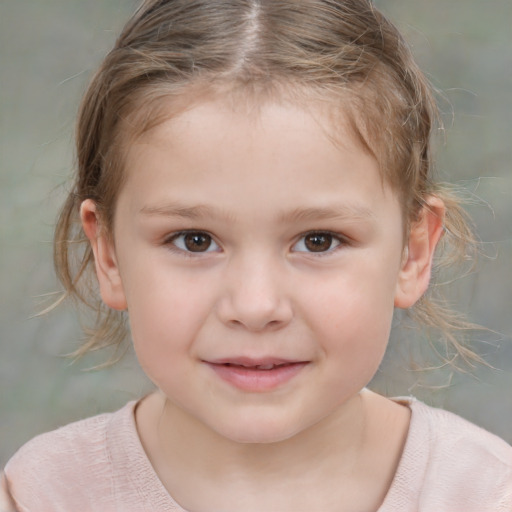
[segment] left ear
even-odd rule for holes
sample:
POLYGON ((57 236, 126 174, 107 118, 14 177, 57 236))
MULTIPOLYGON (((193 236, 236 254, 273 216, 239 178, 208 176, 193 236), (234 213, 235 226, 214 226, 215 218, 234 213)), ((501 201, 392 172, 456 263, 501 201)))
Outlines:
POLYGON ((409 308, 415 304, 427 289, 430 281, 432 264, 435 249, 443 233, 443 228, 445 212, 445 207, 443 201, 435 196, 430 196, 421 210, 419 219, 412 224, 409 234, 407 245, 404 249, 403 259, 397 282, 394 305, 399 308, 409 308))

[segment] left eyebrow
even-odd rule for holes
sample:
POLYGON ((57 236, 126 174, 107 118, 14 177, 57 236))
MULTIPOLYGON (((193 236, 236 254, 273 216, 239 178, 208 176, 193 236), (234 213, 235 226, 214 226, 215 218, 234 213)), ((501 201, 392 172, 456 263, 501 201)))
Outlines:
POLYGON ((371 220, 375 219, 375 212, 365 206, 359 205, 352 205, 345 204, 341 205, 335 205, 331 207, 322 207, 300 208, 295 209, 288 212, 284 212, 279 216, 278 221, 283 222, 318 220, 371 220))
MULTIPOLYGON (((365 206, 359 205, 343 204, 324 207, 300 207, 287 211, 281 212, 277 217, 277 222, 288 223, 305 221, 334 220, 375 220, 375 212, 365 206)), ((177 202, 172 202, 153 206, 146 205, 140 209, 140 213, 144 215, 153 216, 176 217, 197 220, 207 219, 232 221, 236 217, 228 212, 208 205, 201 204, 190 206, 177 202)))

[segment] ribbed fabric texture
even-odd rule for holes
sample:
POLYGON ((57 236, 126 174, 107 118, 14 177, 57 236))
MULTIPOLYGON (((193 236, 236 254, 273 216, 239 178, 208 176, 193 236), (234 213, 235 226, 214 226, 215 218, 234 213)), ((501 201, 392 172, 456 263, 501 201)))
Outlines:
POLYGON ((501 439, 449 412, 429 407, 413 399, 397 400, 408 405, 412 411, 410 427, 403 454, 393 481, 385 500, 377 512, 512 512, 512 447, 501 439))
MULTIPOLYGON (((19 512, 185 512, 170 496, 158 478, 145 454, 136 431, 134 416, 135 402, 131 402, 118 412, 101 415, 78 422, 35 438, 19 450, 8 463, 5 470, 10 490, 19 512)), ((431 408, 413 399, 398 400, 409 406, 412 412, 409 433, 397 472, 384 502, 377 512, 512 512, 512 448, 499 438, 448 412, 431 408)))

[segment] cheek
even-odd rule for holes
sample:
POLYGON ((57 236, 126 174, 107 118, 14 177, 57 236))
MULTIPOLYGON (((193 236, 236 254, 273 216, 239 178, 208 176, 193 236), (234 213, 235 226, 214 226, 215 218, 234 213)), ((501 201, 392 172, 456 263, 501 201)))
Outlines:
POLYGON ((179 359, 181 355, 190 353, 193 348, 193 342, 211 310, 211 298, 203 286, 185 279, 178 273, 160 270, 155 266, 130 283, 127 287, 128 314, 134 347, 141 365, 151 377, 151 368, 155 369, 161 367, 163 371, 179 359))
POLYGON ((192 343, 197 329, 185 307, 171 297, 165 303, 160 296, 155 295, 150 299, 129 311, 129 319, 134 349, 139 363, 144 372, 158 388, 166 388, 180 382, 181 375, 189 370, 187 366, 192 347, 192 343))
POLYGON ((200 300, 194 300, 194 296, 188 293, 186 298, 175 292, 166 294, 161 290, 157 293, 148 293, 144 299, 144 295, 139 296, 136 302, 128 303, 130 324, 134 342, 154 345, 162 348, 166 347, 170 350, 174 347, 186 344, 198 327, 203 313, 200 300))
POLYGON ((344 375, 364 375, 370 379, 380 363, 387 345, 391 328, 394 305, 394 280, 377 269, 373 270, 371 265, 362 264, 365 270, 362 271, 354 267, 349 271, 317 284, 308 298, 303 313, 309 325, 310 330, 315 333, 325 355, 337 365, 342 366, 344 375))
POLYGON ((351 331, 365 330, 378 332, 382 330, 386 331, 391 322, 394 306, 394 297, 398 272, 393 272, 394 262, 376 261, 372 258, 364 258, 363 254, 356 263, 348 266, 341 271, 334 271, 325 275, 321 280, 312 278, 310 285, 302 287, 306 293, 302 296, 302 302, 307 305, 308 315, 311 319, 318 318, 323 324, 340 333, 347 333, 351 331))

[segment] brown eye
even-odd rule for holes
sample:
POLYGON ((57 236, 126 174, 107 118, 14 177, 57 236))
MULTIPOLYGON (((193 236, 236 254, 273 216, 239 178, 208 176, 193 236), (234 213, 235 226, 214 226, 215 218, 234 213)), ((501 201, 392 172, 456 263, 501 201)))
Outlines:
POLYGON ((184 242, 185 246, 189 251, 194 252, 202 252, 207 251, 211 244, 211 238, 209 235, 202 233, 189 233, 184 236, 184 242))
POLYGON ((299 241, 293 246, 292 251, 298 252, 321 253, 330 252, 341 244, 340 238, 335 235, 328 232, 311 232, 301 237, 299 241))
POLYGON ((306 236, 304 240, 305 247, 312 252, 323 252, 329 250, 331 247, 333 239, 332 235, 323 233, 314 233, 306 236))
POLYGON ((183 251, 197 253, 217 251, 219 248, 210 235, 204 232, 187 232, 178 234, 172 238, 171 242, 179 249, 183 251))

